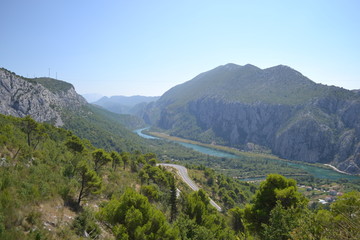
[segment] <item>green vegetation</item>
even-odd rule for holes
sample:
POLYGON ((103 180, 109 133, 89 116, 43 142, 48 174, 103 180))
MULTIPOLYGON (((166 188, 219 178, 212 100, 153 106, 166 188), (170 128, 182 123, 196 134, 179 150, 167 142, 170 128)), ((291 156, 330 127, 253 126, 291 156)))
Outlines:
MULTIPOLYGON (((206 210, 197 213, 189 206, 199 200, 188 197, 187 190, 183 189, 172 173, 161 167, 156 167, 156 155, 152 153, 142 154, 138 151, 131 152, 109 152, 95 147, 86 140, 82 140, 68 131, 45 124, 36 123, 29 117, 22 119, 0 115, 0 152, 1 156, 0 169, 0 239, 77 239, 88 235, 93 238, 124 239, 180 239, 182 223, 190 224, 192 231, 187 236, 201 236, 203 231, 213 234, 207 227, 216 228, 219 236, 225 228, 228 235, 233 233, 225 224, 225 217, 206 203, 206 210), (221 226, 210 225, 210 220, 215 218, 222 222, 221 226), (176 189, 178 185, 183 192, 180 198, 176 197, 176 189), (210 219, 206 221, 195 221, 195 215, 200 219, 206 219, 205 214, 210 219), (38 138, 39 132, 35 129, 42 129, 41 133, 44 137, 38 138), (188 214, 183 213, 186 207, 188 214), (114 207, 119 211, 111 211, 114 207)), ((207 200, 202 197, 201 201, 207 200)))
POLYGON ((165 103, 170 102, 170 108, 175 108, 181 107, 194 100, 206 98, 212 98, 226 102, 231 102, 235 101, 245 103, 265 102, 271 104, 280 104, 293 105, 302 104, 309 100, 319 97, 332 96, 345 97, 347 96, 356 97, 356 94, 344 89, 324 85, 316 84, 296 71, 286 66, 277 66, 263 70, 251 65, 242 66, 238 66, 234 64, 227 64, 201 74, 187 82, 176 86, 168 91, 162 96, 161 101, 165 103))
POLYGON ((73 88, 73 85, 64 81, 58 80, 51 78, 46 77, 42 77, 40 78, 23 78, 26 80, 33 83, 37 83, 42 85, 49 90, 54 93, 65 92, 73 88))
POLYGON ((92 105, 87 105, 78 109, 78 111, 76 112, 69 111, 61 113, 65 123, 64 128, 71 130, 75 134, 80 137, 88 139, 93 145, 99 148, 103 148, 108 151, 114 150, 119 152, 126 151, 133 151, 140 148, 143 144, 143 140, 135 134, 128 130, 125 126, 137 128, 142 126, 143 123, 133 116, 129 116, 112 113, 92 105))
POLYGON ((189 169, 189 176, 200 186, 207 192, 210 193, 210 197, 218 203, 227 210, 232 208, 236 206, 240 206, 244 207, 246 203, 249 202, 251 197, 254 193, 256 188, 255 185, 232 178, 216 172, 213 169, 200 166, 198 169, 189 169))
POLYGON ((0 68, 0 70, 2 70, 12 75, 23 79, 31 83, 40 84, 55 94, 61 92, 65 92, 73 88, 73 85, 67 82, 51 78, 47 77, 33 78, 28 78, 21 76, 20 76, 15 73, 8 70, 4 68, 0 68))
POLYGON ((360 194, 356 191, 347 193, 340 197, 327 208, 309 208, 307 204, 308 200, 298 191, 296 182, 279 175, 269 175, 256 191, 256 185, 245 183, 218 173, 209 168, 194 165, 190 173, 203 189, 192 193, 172 172, 156 165, 157 159, 156 154, 149 152, 144 154, 139 151, 125 152, 109 151, 93 146, 89 141, 78 137, 69 131, 46 124, 37 123, 28 117, 22 119, 0 115, 0 239, 81 239, 87 237, 93 239, 225 239, 359 239, 360 209, 360 194), (220 214, 209 202, 208 194, 224 208, 220 214), (178 196, 176 187, 182 192, 178 196))
POLYGON ((167 222, 163 213, 152 206, 146 197, 138 193, 132 189, 127 189, 123 195, 118 199, 112 199, 99 211, 99 219, 111 227, 113 232, 117 239, 122 239, 127 240, 131 239, 135 240, 160 239, 176 239, 177 233, 167 222))
POLYGON ((181 164, 185 165, 189 168, 192 168, 192 165, 201 165, 212 168, 225 174, 226 175, 242 179, 260 177, 265 177, 269 174, 276 173, 283 175, 298 176, 305 176, 309 174, 307 172, 288 165, 285 160, 269 154, 249 152, 243 152, 236 149, 224 146, 210 144, 206 144, 191 140, 184 139, 156 132, 150 132, 151 135, 166 139, 173 141, 183 142, 218 150, 235 155, 237 158, 221 157, 217 157, 201 154, 190 149, 186 148, 185 149, 176 144, 172 147, 171 142, 159 141, 155 148, 155 145, 153 151, 158 153, 161 160, 165 161, 168 160, 176 160, 181 164), (164 147, 167 149, 167 155, 163 156, 160 151, 164 147), (159 144, 165 145, 163 147, 159 144))

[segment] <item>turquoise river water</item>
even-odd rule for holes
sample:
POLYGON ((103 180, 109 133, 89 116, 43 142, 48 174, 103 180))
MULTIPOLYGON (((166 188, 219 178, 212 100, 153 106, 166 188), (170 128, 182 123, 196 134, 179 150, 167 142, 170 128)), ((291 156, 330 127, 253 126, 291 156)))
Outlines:
MULTIPOLYGON (((334 170, 301 163, 297 162, 293 162, 280 160, 274 160, 288 165, 297 168, 301 169, 307 172, 311 175, 317 178, 329 179, 333 180, 340 179, 344 179, 353 180, 360 179, 360 176, 351 175, 340 173, 334 170)), ((194 150, 210 156, 222 157, 227 158, 239 158, 235 154, 228 153, 214 149, 193 144, 180 142, 181 141, 173 141, 185 147, 190 148, 194 150)), ((136 133, 140 136, 147 139, 161 139, 159 138, 144 134, 142 131, 149 128, 141 128, 143 129, 138 129, 134 131, 136 133)))

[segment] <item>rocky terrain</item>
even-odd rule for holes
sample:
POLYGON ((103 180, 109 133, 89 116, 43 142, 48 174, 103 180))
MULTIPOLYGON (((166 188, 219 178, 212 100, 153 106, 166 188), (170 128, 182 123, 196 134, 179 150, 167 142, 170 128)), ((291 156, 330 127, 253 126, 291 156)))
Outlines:
POLYGON ((5 69, 0 69, 0 113, 18 117, 22 117, 29 115, 37 121, 40 122, 50 122, 57 126, 62 126, 64 123, 60 112, 65 109, 75 109, 86 104, 86 102, 84 98, 77 94, 74 88, 71 84, 58 80, 46 78, 27 79, 19 76, 5 69))
POLYGON ((286 66, 279 66, 263 70, 251 65, 241 66, 229 64, 199 75, 195 78, 166 92, 157 103, 144 114, 147 120, 152 119, 146 115, 156 112, 160 114, 154 117, 153 123, 174 135, 206 142, 215 142, 251 151, 252 146, 260 146, 283 158, 309 162, 329 163, 346 172, 356 174, 360 174, 360 98, 356 92, 336 87, 331 87, 315 83, 296 71, 286 66))

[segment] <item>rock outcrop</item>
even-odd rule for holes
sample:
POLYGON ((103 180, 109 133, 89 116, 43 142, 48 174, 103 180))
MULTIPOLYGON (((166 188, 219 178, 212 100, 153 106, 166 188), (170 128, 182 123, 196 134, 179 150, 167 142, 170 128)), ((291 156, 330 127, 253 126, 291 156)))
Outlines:
POLYGON ((50 122, 57 126, 61 126, 64 124, 60 113, 65 109, 71 109, 75 110, 79 107, 87 104, 85 99, 76 93, 74 88, 71 84, 61 81, 47 78, 45 79, 27 79, 19 76, 5 69, 0 69, 0 114, 10 115, 18 117, 22 117, 29 115, 35 120, 39 122, 50 122), (49 87, 49 83, 55 83, 55 87, 49 87), (62 87, 55 88, 60 85, 62 87))
POLYGON ((280 66, 262 70, 253 66, 235 67, 231 65, 226 65, 200 75, 192 80, 176 87, 165 93, 157 103, 159 115, 155 124, 159 127, 166 129, 171 134, 187 138, 210 142, 215 141, 231 146, 244 149, 250 145, 260 145, 270 150, 275 154, 286 159, 310 162, 329 163, 346 172, 356 174, 360 174, 360 96, 353 91, 317 84, 308 79, 289 67, 280 66))

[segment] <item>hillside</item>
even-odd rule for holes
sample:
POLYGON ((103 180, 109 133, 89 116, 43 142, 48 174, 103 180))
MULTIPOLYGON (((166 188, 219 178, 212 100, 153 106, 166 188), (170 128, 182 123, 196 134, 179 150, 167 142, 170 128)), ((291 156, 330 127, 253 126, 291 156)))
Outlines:
MULTIPOLYGON (((231 160, 213 158, 161 140, 143 140, 123 126, 134 129, 143 123, 133 116, 122 116, 85 103, 76 93, 71 85, 61 81, 25 79, 4 69, 0 74, 2 111, 10 115, 26 115, 23 119, 0 114, 0 239, 8 240, 19 239, 132 239, 137 240, 224 239, 228 240, 245 239, 301 239, 305 236, 316 234, 319 239, 338 239, 342 236, 356 240, 360 233, 357 227, 360 222, 358 213, 360 197, 359 192, 346 193, 330 205, 331 210, 313 211, 307 207, 308 200, 299 192, 295 180, 272 173, 258 186, 226 176, 204 166, 211 161, 217 164, 229 164, 231 160), (158 160, 173 159, 174 155, 177 160, 187 161, 191 177, 203 190, 193 191, 172 171, 157 165, 158 160), (211 204, 208 195, 221 205, 222 212, 218 212, 211 204), (66 129, 50 125, 58 122, 49 113, 54 113, 66 129), (152 153, 149 149, 157 150, 159 157, 152 153), (196 166, 196 160, 205 165, 196 166), (29 115, 37 117, 36 122, 29 115)), ((240 165, 249 170, 257 166, 240 165)), ((319 204, 313 202, 311 206, 316 210, 319 204)), ((268 161, 263 159, 265 166, 268 161)))
MULTIPOLYGON (((276 174, 271 174, 258 187, 217 173, 214 170, 202 167, 190 170, 191 177, 205 190, 193 191, 182 182, 181 178, 168 169, 156 165, 156 155, 152 153, 109 152, 97 148, 67 131, 50 125, 37 123, 29 117, 17 118, 0 114, 0 238, 5 240, 56 239, 74 240, 79 239, 130 239, 139 240, 224 239, 229 240, 244 239, 304 239, 303 236, 316 235, 320 239, 358 239, 360 218, 357 213, 360 209, 360 195, 357 191, 346 193, 330 205, 331 210, 314 210, 307 208, 308 200, 299 192, 295 181, 276 174), (222 212, 218 212, 210 203, 209 195, 221 205, 222 212)), ((313 202, 312 207, 316 209, 319 204, 313 202)))
POLYGON ((174 87, 168 91, 151 107, 144 113, 144 119, 176 136, 197 140, 209 143, 214 142, 250 151, 256 145, 270 150, 278 156, 292 160, 311 162, 329 163, 344 171, 351 173, 360 173, 360 108, 360 97, 356 92, 332 86, 317 84, 307 78, 297 71, 282 65, 265 69, 261 69, 251 65, 240 66, 233 64, 227 64, 201 74, 189 81, 174 87))
POLYGON ((23 117, 30 114, 36 121, 43 122, 50 122, 57 126, 62 126, 64 123, 60 112, 65 109, 69 109, 74 110, 79 107, 86 105, 86 100, 76 93, 74 88, 71 84, 58 80, 47 78, 40 78, 30 79, 19 76, 5 69, 1 68, 0 71, 0 113, 19 117, 23 117))
POLYGON ((128 96, 112 96, 110 97, 103 97, 97 101, 92 103, 95 105, 101 106, 109 111, 120 114, 130 114, 135 115, 140 111, 141 111, 143 105, 145 105, 148 103, 156 101, 160 98, 158 97, 134 96, 126 97, 128 96))
POLYGON ((139 149, 142 144, 142 139, 131 132, 131 129, 142 127, 144 124, 142 120, 133 116, 116 114, 87 103, 84 98, 77 93, 72 85, 66 82, 49 78, 38 78, 30 79, 19 76, 5 69, 0 69, 0 113, 17 117, 30 116, 39 122, 44 122, 63 127, 74 132, 83 138, 90 140, 95 146, 105 148, 109 150, 122 150, 139 149))
POLYGON ((19 117, 30 116, 38 122, 46 122, 57 126, 61 126, 71 131, 82 138, 88 139, 94 146, 103 148, 109 151, 113 150, 120 151, 128 151, 133 152, 140 149, 144 152, 155 152, 161 160, 176 159, 200 159, 204 160, 208 157, 175 144, 165 142, 151 141, 147 141, 133 133, 132 130, 143 127, 144 123, 140 118, 129 115, 122 115, 111 112, 101 107, 92 104, 88 104, 81 96, 77 94, 74 88, 71 84, 53 79, 45 78, 27 79, 5 69, 0 69, 0 113, 19 117))
MULTIPOLYGON (((156 155, 152 153, 109 152, 97 148, 68 131, 45 124, 37 123, 29 117, 17 118, 0 114, 0 239, 78 239, 82 238, 101 239, 180 239, 180 234, 187 234, 191 239, 204 232, 216 239, 235 239, 235 232, 225 222, 225 215, 219 213, 209 203, 205 191, 193 192, 169 171, 162 167, 156 166, 156 155), (191 206, 202 205, 202 211, 196 215, 205 221, 195 221, 195 209, 191 206), (188 233, 188 228, 182 225, 186 221, 193 230, 188 233), (176 188, 180 189, 182 194, 176 200, 176 188), (219 228, 215 222, 206 219, 224 222, 219 228), (135 229, 133 223, 138 222, 135 229), (122 226, 121 232, 117 229, 122 226)), ((212 185, 223 194, 230 194, 234 190, 239 196, 230 195, 224 202, 226 209, 236 206, 242 206, 248 201, 251 194, 250 185, 212 172, 211 177, 222 179, 223 185, 212 185)))
POLYGON ((240 102, 250 104, 261 102, 272 104, 276 104, 295 105, 302 104, 314 98, 322 97, 334 94, 341 95, 349 95, 349 91, 344 89, 317 84, 307 78, 300 73, 286 66, 281 65, 262 70, 250 64, 243 66, 232 64, 227 64, 201 74, 189 81, 174 87, 162 95, 159 104, 167 103, 171 106, 181 105, 202 98, 214 98, 220 100, 234 102, 240 102))

